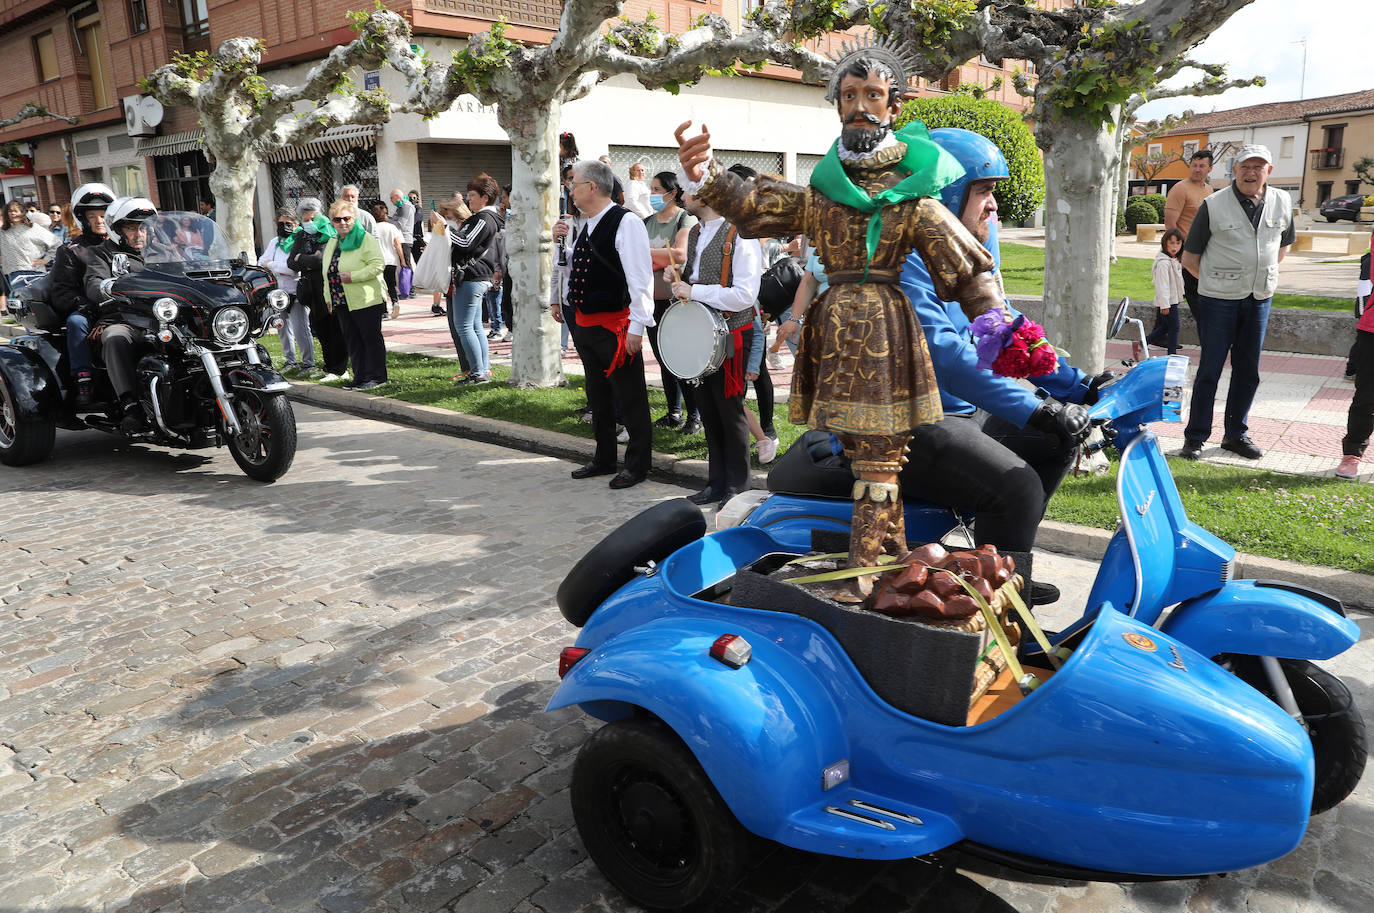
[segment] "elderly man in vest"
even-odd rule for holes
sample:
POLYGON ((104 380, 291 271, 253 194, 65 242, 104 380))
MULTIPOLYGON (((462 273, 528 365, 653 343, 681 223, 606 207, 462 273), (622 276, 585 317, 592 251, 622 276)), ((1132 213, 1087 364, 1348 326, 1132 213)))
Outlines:
POLYGON ((1232 370, 1224 414, 1222 449, 1247 459, 1259 459, 1263 453, 1248 435, 1247 417, 1259 384, 1259 364, 1272 298, 1277 284, 1278 267, 1295 237, 1289 194, 1266 185, 1273 168, 1270 149, 1254 144, 1242 147, 1234 162, 1235 179, 1230 188, 1208 196, 1198 209, 1182 253, 1183 268, 1198 278, 1201 359, 1194 383, 1190 413, 1181 457, 1197 460, 1212 430, 1214 401, 1220 375, 1229 354, 1232 370))
MULTIPOLYGON (((573 480, 614 474, 608 487, 619 490, 633 486, 646 479, 651 463, 652 432, 641 349, 646 326, 653 326, 652 267, 648 233, 642 221, 609 197, 615 181, 609 167, 598 161, 581 161, 573 168, 572 199, 583 218, 570 255, 567 299, 574 312, 573 340, 584 366, 588 404, 592 412, 596 449, 592 461, 571 473, 573 480), (617 473, 616 406, 629 436, 622 470, 617 473)), ((568 221, 560 220, 553 228, 554 241, 560 241, 569 234, 568 221)), ((558 308, 554 308, 554 320, 563 320, 558 308)))

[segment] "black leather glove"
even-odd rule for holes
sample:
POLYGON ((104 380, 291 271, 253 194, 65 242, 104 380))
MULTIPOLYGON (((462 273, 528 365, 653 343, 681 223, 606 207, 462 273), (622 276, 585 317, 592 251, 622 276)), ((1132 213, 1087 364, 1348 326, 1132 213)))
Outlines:
POLYGON ((1065 448, 1075 447, 1087 437, 1091 429, 1091 423, 1087 409, 1079 405, 1061 403, 1051 398, 1046 398, 1035 410, 1028 419, 1027 426, 1059 439, 1065 448))
POLYGON ((1114 372, 1107 370, 1092 378, 1087 387, 1087 391, 1082 400, 1084 405, 1093 405, 1097 403, 1100 397, 1102 387, 1109 385, 1120 376, 1114 372))

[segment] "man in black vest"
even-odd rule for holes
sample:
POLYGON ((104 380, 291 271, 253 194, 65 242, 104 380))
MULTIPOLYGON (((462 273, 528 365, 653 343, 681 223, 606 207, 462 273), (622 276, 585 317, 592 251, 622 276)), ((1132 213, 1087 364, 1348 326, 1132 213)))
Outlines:
MULTIPOLYGON (((610 169, 598 161, 582 161, 573 169, 572 198, 583 218, 571 251, 568 281, 568 302, 575 312, 573 339, 586 373, 586 392, 592 415, 597 449, 592 461, 571 473, 574 480, 615 473, 609 484, 612 489, 628 488, 646 479, 650 467, 652 437, 641 349, 645 327, 653 325, 652 268, 648 234, 641 220, 610 200, 613 178, 610 169), (617 474, 616 404, 629 437, 623 467, 617 474)), ((569 224, 561 220, 554 225, 553 236, 557 242, 569 234, 569 224)), ((559 309, 554 309, 555 320, 562 320, 559 309)))
POLYGON ((749 434, 745 398, 745 366, 753 335, 752 327, 762 268, 762 253, 758 240, 740 238, 735 228, 710 207, 687 194, 683 206, 700 221, 689 232, 687 253, 681 279, 672 283, 673 294, 679 299, 690 299, 722 312, 731 334, 723 367, 705 376, 697 393, 697 403, 708 447, 708 486, 687 498, 694 503, 723 505, 732 497, 749 486, 749 434))

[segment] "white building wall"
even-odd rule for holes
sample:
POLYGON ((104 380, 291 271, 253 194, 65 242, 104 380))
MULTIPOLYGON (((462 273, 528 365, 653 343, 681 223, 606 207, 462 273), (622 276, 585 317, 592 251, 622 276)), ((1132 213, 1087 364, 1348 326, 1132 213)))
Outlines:
POLYGON ((1270 185, 1290 191, 1296 206, 1299 197, 1306 163, 1308 125, 1304 122, 1215 130, 1209 132, 1209 145, 1215 149, 1226 143, 1232 144, 1232 153, 1223 156, 1216 161, 1210 176, 1213 186, 1223 186, 1232 180, 1233 153, 1241 145, 1258 144, 1267 146, 1274 157, 1274 170, 1269 179, 1270 185), (1287 156, 1282 155, 1286 146, 1289 152, 1287 156), (1284 138, 1290 138, 1290 142, 1285 145, 1284 138))

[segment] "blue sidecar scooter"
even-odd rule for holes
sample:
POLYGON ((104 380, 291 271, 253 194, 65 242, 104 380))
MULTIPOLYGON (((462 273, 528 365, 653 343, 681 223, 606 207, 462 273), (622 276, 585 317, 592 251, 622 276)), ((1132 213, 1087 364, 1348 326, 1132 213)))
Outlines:
MULTIPOLYGON (((1121 453, 1117 490, 1121 519, 1081 619, 1049 638, 1053 656, 1023 644, 1019 656, 1040 682, 1030 691, 1002 683, 996 700, 981 699, 959 720, 922 718, 918 701, 894 699, 889 674, 895 670, 916 692, 943 672, 927 655, 920 669, 885 647, 884 626, 906 623, 863 612, 864 624, 799 614, 789 603, 737 597, 748 581, 812 550, 813 529, 848 531, 849 499, 775 493, 709 536, 701 512, 682 499, 658 503, 593 548, 569 574, 558 594, 560 610, 582 632, 560 658, 561 682, 548 709, 575 705, 607 723, 583 745, 573 770, 573 813, 589 853, 612 884, 652 910, 708 909, 742 874, 749 834, 822 854, 877 859, 916 857, 952 846, 1043 875, 1108 880, 1194 876, 1260 865, 1290 853, 1304 837, 1310 814, 1335 806, 1357 785, 1365 764, 1365 726, 1343 682, 1312 664, 1348 650, 1360 633, 1336 599, 1280 583, 1233 580, 1235 550, 1188 520, 1159 444, 1145 423, 1178 419, 1187 359, 1147 358, 1107 389, 1091 412, 1121 453)), ((908 533, 938 538, 952 526, 948 509, 908 502, 908 533)))

